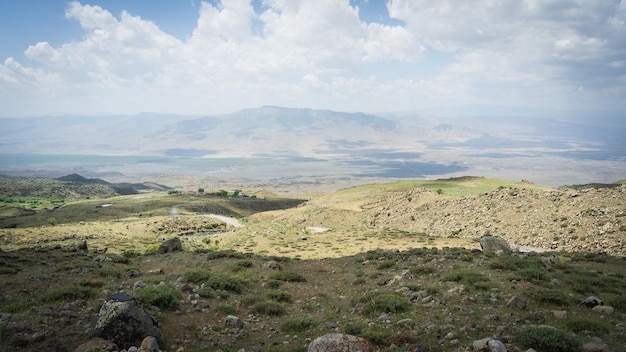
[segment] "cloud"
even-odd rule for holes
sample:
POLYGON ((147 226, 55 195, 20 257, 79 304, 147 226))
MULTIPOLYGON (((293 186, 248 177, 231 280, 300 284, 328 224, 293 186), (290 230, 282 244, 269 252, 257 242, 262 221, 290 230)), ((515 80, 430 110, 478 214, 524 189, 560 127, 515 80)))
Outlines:
POLYGON ((346 0, 265 0, 259 8, 247 0, 224 0, 214 3, 200 2, 196 27, 188 38, 181 40, 161 30, 157 24, 125 11, 116 16, 104 8, 73 2, 66 9, 66 18, 79 24, 84 33, 83 38, 54 47, 44 40, 25 49, 27 63, 8 58, 0 66, 0 99, 4 107, 18 101, 37 101, 33 107, 13 106, 5 111, 33 113, 91 112, 95 113, 157 111, 192 113, 213 113, 266 104, 371 111, 416 109, 428 104, 506 103, 515 105, 532 104, 548 107, 619 105, 616 98, 626 96, 626 6, 624 2, 583 0, 466 1, 389 0, 386 7, 393 24, 361 21, 360 8, 346 0), (450 63, 435 65, 428 59, 439 52, 453 58, 450 63), (400 63, 404 70, 390 76, 384 73, 399 71, 400 63), (415 73, 430 71, 427 77, 415 73))

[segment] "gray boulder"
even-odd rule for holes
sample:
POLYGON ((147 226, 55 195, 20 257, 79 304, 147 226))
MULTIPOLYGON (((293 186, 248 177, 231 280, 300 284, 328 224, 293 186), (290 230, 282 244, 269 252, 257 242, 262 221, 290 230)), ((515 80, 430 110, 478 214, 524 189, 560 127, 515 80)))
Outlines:
POLYGON ((489 234, 484 234, 486 235, 481 236, 479 242, 481 246, 483 253, 489 255, 509 255, 512 253, 511 248, 507 241, 500 237, 489 234))
POLYGON ((140 345, 146 336, 151 336, 155 338, 159 346, 165 346, 163 338, 157 322, 153 319, 133 297, 122 293, 117 293, 109 298, 101 307, 96 323, 90 328, 89 338, 99 337, 113 342, 123 349, 127 349, 131 347, 140 345))
POLYGON ((159 250, 160 253, 169 253, 183 250, 181 242, 179 238, 175 237, 164 242, 160 245, 159 250))
POLYGON ((317 338, 311 342, 308 348, 307 352, 373 352, 373 345, 365 339, 356 336, 338 333, 330 333, 317 338))

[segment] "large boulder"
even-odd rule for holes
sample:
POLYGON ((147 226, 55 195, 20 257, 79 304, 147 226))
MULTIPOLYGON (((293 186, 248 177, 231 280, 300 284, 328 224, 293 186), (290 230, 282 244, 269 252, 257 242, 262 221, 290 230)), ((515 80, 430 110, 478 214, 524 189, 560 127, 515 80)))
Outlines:
POLYGON ((371 343, 364 339, 356 336, 338 333, 330 333, 317 338, 311 342, 308 348, 308 352, 373 352, 373 347, 371 343))
POLYGON ((179 238, 175 237, 164 242, 160 245, 159 252, 162 253, 169 253, 183 250, 181 242, 179 238))
POLYGON ((109 298, 101 307, 97 320, 90 330, 89 338, 99 337, 113 342, 123 349, 127 349, 133 346, 139 346, 147 335, 154 337, 160 346, 164 348, 165 344, 162 335, 157 323, 143 308, 133 297, 122 293, 117 293, 109 298))
POLYGON ((489 255, 509 255, 512 253, 511 248, 507 241, 500 237, 489 234, 484 234, 486 235, 481 236, 479 242, 481 246, 483 253, 489 255))

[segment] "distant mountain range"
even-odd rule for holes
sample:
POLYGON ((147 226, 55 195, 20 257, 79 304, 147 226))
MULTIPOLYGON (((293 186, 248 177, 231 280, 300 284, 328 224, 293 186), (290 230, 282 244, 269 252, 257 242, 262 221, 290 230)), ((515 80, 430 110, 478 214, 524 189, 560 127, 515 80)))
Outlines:
MULTIPOLYGON (((237 157, 265 157, 312 158, 316 160, 347 160, 351 163, 377 161, 379 165, 389 162, 402 163, 422 161, 440 162, 446 165, 464 163, 471 166, 487 160, 527 157, 626 162, 626 124, 616 124, 614 117, 603 119, 602 115, 591 121, 568 122, 550 118, 532 118, 505 116, 443 117, 420 113, 404 113, 370 114, 266 106, 259 108, 242 110, 231 114, 199 117, 147 113, 130 116, 67 116, 1 119, 0 140, 0 154, 31 153, 49 154, 122 155, 198 158, 237 157)), ((575 180, 583 183, 593 180, 575 180)), ((454 170, 466 170, 469 166, 454 170)))
POLYGON ((202 156, 274 156, 281 155, 330 157, 357 154, 389 152, 420 152, 436 148, 459 147, 481 150, 506 146, 512 148, 529 148, 542 147, 560 151, 569 150, 626 151, 626 125, 619 127, 602 125, 602 119, 598 118, 594 125, 564 122, 548 118, 501 117, 485 116, 450 118, 405 114, 399 115, 387 114, 383 117, 364 113, 349 113, 324 110, 300 109, 266 106, 255 109, 246 109, 228 115, 197 117, 146 113, 132 116, 69 116, 2 119, 0 153, 92 154, 97 155, 153 155, 197 157, 202 156))

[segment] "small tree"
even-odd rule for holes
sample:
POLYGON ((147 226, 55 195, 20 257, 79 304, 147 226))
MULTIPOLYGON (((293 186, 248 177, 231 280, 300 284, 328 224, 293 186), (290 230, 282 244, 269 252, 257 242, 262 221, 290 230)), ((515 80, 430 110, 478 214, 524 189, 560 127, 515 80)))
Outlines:
POLYGON ((200 187, 199 189, 198 187, 198 193, 203 194, 205 192, 204 188, 200 187))

